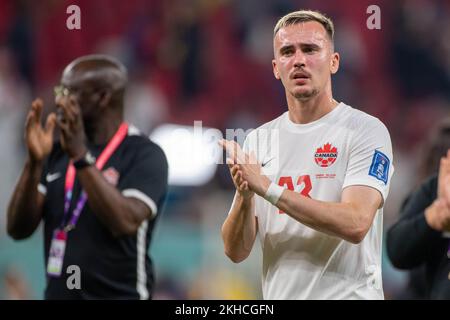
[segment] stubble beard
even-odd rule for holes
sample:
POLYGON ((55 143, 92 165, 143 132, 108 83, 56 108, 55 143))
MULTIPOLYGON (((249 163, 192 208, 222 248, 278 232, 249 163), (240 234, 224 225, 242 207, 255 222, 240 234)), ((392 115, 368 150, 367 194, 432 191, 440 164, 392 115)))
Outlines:
POLYGON ((293 92, 292 95, 294 98, 300 101, 306 101, 318 95, 319 91, 315 88, 312 89, 307 91, 301 92, 293 92))

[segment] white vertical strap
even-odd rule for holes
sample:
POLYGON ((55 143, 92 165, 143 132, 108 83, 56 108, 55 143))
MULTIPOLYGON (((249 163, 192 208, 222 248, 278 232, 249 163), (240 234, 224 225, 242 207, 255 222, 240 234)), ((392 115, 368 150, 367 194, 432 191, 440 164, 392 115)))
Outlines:
POLYGON ((140 300, 147 300, 149 297, 147 286, 147 275, 145 266, 146 264, 146 239, 148 224, 148 220, 144 220, 140 226, 137 233, 137 285, 136 287, 140 297, 140 300))

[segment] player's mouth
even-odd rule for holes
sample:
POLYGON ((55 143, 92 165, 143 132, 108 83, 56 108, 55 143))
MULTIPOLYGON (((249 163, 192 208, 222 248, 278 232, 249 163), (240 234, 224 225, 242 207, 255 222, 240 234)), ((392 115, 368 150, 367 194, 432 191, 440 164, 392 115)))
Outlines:
POLYGON ((310 79, 310 75, 308 73, 304 72, 296 72, 292 74, 291 77, 294 81, 295 83, 300 85, 304 84, 310 79))

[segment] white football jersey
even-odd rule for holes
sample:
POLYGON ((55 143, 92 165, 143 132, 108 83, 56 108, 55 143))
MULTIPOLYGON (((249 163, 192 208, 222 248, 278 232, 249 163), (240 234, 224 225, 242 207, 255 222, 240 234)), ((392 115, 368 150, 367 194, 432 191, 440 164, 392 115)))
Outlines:
MULTIPOLYGON (((244 147, 245 152, 254 152, 258 160, 263 166, 263 171, 273 182, 313 199, 331 202, 340 202, 343 189, 353 185, 363 185, 372 187, 380 192, 384 202, 388 194, 390 180, 394 171, 392 149, 389 132, 382 122, 376 118, 340 102, 331 112, 316 121, 306 124, 295 124, 289 119, 288 112, 252 131, 245 140, 244 147)), ((383 208, 377 211, 372 226, 362 242, 358 244, 353 244, 340 238, 328 235, 308 227, 295 220, 261 197, 255 196, 255 213, 258 219, 258 232, 263 252, 262 286, 264 299, 384 299, 381 272, 383 208)))

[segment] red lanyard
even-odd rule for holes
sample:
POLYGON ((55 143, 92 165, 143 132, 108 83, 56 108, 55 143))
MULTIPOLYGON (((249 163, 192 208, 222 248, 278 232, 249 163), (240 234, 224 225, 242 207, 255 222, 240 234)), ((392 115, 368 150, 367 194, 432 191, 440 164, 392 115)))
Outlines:
MULTIPOLYGON (((101 170, 112 155, 123 141, 127 135, 128 131, 128 123, 122 123, 117 131, 107 145, 98 158, 96 162, 96 166, 98 170, 101 170)), ((64 222, 68 214, 73 192, 73 188, 75 180, 76 170, 71 161, 66 172, 65 183, 64 212, 64 222)), ((87 200, 87 194, 83 191, 72 214, 72 216, 69 223, 66 227, 67 231, 75 226, 83 208, 87 200)))

